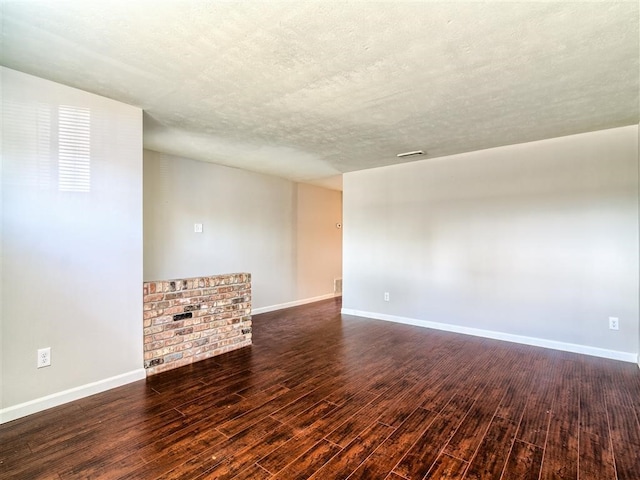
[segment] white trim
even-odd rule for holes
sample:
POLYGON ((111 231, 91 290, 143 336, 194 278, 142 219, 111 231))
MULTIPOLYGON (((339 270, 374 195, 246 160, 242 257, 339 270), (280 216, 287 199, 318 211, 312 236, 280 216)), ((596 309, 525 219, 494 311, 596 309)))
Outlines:
POLYGON ((0 424, 4 423, 54 407, 102 392, 114 388, 146 378, 146 370, 142 368, 122 374, 52 394, 9 407, 0 410, 0 424))
POLYGON ((342 294, 329 293, 327 294, 315 297, 288 302, 280 304, 252 309, 252 315, 274 311, 315 302, 328 299, 342 296, 342 294))
POLYGON ((637 353, 625 352, 557 341, 487 330, 429 321, 352 309, 342 308, 341 314, 350 315, 417 326, 493 339, 575 353, 628 362, 639 363, 639 357, 637 353))

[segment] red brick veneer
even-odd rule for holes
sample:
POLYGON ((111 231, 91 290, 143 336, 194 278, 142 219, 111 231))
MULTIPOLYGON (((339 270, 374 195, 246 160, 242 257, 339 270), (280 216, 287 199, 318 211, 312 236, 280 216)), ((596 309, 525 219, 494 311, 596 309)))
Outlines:
POLYGON ((247 273, 232 274, 162 281, 145 282, 143 286, 144 304, 144 365, 149 375, 172 369, 246 346, 251 345, 251 275, 247 273))

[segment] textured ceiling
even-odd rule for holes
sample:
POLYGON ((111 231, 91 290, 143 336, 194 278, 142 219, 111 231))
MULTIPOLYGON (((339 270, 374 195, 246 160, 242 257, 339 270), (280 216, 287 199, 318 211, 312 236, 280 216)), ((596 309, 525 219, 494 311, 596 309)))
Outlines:
POLYGON ((371 2, 361 1, 253 2, 157 0, 103 1, 1 1, 2 37, 0 64, 144 108, 144 146, 150 149, 333 187, 339 173, 398 163, 397 153, 421 149, 431 157, 639 123, 639 2, 371 2))

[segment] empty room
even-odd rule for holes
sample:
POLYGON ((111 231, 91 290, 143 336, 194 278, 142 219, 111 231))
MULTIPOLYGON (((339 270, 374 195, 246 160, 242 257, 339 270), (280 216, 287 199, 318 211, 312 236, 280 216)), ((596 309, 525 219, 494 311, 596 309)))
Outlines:
POLYGON ((0 479, 297 479, 640 480, 640 6, 637 1, 374 1, 0 0, 0 479))

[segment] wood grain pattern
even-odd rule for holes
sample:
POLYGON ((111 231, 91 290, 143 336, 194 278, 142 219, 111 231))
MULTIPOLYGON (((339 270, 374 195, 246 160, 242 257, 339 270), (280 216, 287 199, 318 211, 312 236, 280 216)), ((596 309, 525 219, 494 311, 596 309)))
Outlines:
POLYGON ((640 372, 636 365, 469 336, 341 315, 339 299, 253 316, 254 345, 11 422, 0 426, 0 479, 190 479, 370 479, 409 480, 417 478, 484 480, 540 479, 579 480, 636 480, 640 478, 640 372))
MULTIPOLYGON (((579 480, 594 480, 610 478, 621 480, 616 474, 608 436, 599 436, 586 432, 581 432, 579 440, 579 480)), ((624 449, 624 446, 619 446, 620 449, 624 449)))
POLYGON ((436 413, 418 407, 382 444, 379 448, 374 451, 359 467, 349 478, 352 480, 382 478, 389 474, 397 463, 430 425, 436 417, 436 413))
POLYGON ((512 480, 537 480, 540 474, 543 451, 543 449, 534 445, 517 440, 513 444, 512 450, 504 470, 502 478, 512 480))
POLYGON ((468 465, 468 463, 462 460, 443 454, 437 460, 424 478, 427 479, 441 480, 446 479, 458 479, 462 477, 468 465))
POLYGON ((492 421, 474 456, 466 473, 466 479, 473 480, 500 480, 503 470, 512 447, 515 437, 517 426, 514 422, 501 417, 495 416, 492 421))
POLYGON ((308 478, 321 468, 332 458, 341 451, 340 447, 323 439, 318 442, 300 456, 272 478, 279 479, 308 478))
POLYGON ((544 453, 542 469, 540 480, 577 480, 578 476, 578 466, 579 452, 578 437, 567 430, 561 428, 562 423, 552 423, 550 428, 544 453))

